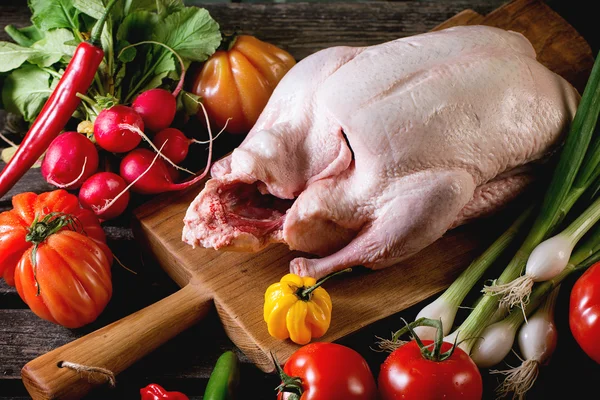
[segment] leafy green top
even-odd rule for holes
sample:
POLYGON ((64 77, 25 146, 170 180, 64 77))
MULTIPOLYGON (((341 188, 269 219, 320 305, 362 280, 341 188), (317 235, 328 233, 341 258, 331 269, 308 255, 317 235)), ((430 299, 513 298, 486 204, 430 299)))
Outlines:
MULTIPOLYGON (((98 108, 83 104, 74 116, 80 119, 94 120, 96 111, 105 103, 104 99, 111 99, 110 104, 129 102, 142 91, 158 87, 173 88, 180 76, 181 69, 173 54, 162 46, 150 43, 128 48, 119 55, 122 49, 133 44, 145 41, 153 41, 162 43, 174 50, 183 60, 186 68, 192 62, 204 61, 215 52, 221 41, 219 26, 205 9, 185 6, 182 0, 119 0, 111 12, 102 34, 102 46, 105 53, 105 58, 99 69, 96 80, 85 96, 96 101, 98 108)), ((34 120, 69 62, 76 45, 88 38, 91 29, 104 12, 107 0, 29 0, 32 25, 24 28, 17 28, 9 25, 5 29, 15 42, 0 42, 0 72, 1 98, 0 107, 23 116, 28 122, 34 120)), ((183 107, 186 93, 182 92, 178 104, 183 107)))

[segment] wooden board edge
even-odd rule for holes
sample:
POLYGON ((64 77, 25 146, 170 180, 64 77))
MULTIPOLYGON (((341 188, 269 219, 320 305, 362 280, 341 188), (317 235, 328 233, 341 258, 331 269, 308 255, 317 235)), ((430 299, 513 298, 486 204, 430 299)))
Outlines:
POLYGON ((170 277, 175 282, 181 287, 183 287, 189 283, 192 278, 191 274, 185 268, 163 268, 164 265, 178 262, 179 261, 172 256, 168 256, 162 252, 153 251, 152 248, 167 248, 160 238, 157 237, 151 229, 149 229, 148 223, 142 219, 133 217, 131 220, 131 225, 134 236, 141 247, 144 253, 150 255, 156 262, 170 277), (183 270, 188 273, 177 274, 173 272, 175 270, 183 270))
POLYGON ((556 73, 569 81, 581 94, 587 83, 594 61, 594 55, 590 45, 584 37, 567 21, 542 0, 514 0, 494 10, 485 16, 482 25, 501 26, 509 20, 518 28, 513 30, 522 32, 527 38, 527 32, 531 26, 528 15, 544 16, 549 26, 560 28, 558 33, 563 38, 563 45, 560 49, 552 38, 548 38, 543 42, 542 47, 552 49, 543 53, 537 48, 538 60, 547 67, 546 63, 551 57, 551 53, 564 53, 575 54, 579 56, 573 59, 570 65, 561 65, 559 69, 550 68, 556 73), (579 70, 576 74, 571 65, 578 65, 579 70))
POLYGON ((452 27, 458 25, 474 25, 480 23, 485 17, 471 9, 465 9, 449 19, 434 27, 431 31, 436 31, 452 27))

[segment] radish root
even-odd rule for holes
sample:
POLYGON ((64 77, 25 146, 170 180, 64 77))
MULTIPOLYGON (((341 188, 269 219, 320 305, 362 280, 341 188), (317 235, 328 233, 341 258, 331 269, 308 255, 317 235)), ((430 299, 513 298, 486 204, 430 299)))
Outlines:
POLYGON ((117 125, 121 129, 126 129, 136 133, 141 136, 144 140, 148 142, 151 147, 166 161, 170 164, 177 169, 188 173, 192 175, 196 175, 191 171, 179 166, 173 162, 161 152, 161 150, 157 148, 154 144, 145 134, 139 127, 129 124, 122 123, 117 125))
MULTIPOLYGON (((228 122, 233 118, 229 117, 226 121, 226 122, 223 128, 219 131, 215 137, 206 141, 200 141, 195 139, 191 139, 192 142, 198 144, 207 144, 214 140, 216 140, 225 130, 228 124, 228 122)), ((200 102, 197 104, 201 104, 200 102)))
POLYGON ((208 125, 209 143, 209 148, 207 162, 204 170, 202 174, 197 176, 190 180, 186 181, 173 185, 171 190, 178 190, 186 188, 191 185, 199 181, 205 177, 208 173, 210 169, 212 161, 213 145, 214 138, 210 127, 208 114, 203 104, 199 103, 203 111, 206 121, 208 125))
MULTIPOLYGON (((195 139, 191 139, 192 143, 203 144, 207 144, 212 142, 212 141, 217 139, 225 130, 229 122, 232 118, 233 117, 228 117, 223 127, 217 134, 214 138, 211 135, 209 140, 205 141, 200 141, 195 139)), ((198 104, 203 110, 203 114, 204 114, 208 130, 209 130, 209 136, 211 132, 210 127, 210 123, 208 115, 206 110, 205 107, 201 101, 199 101, 191 96, 187 93, 184 94, 188 96, 189 100, 190 99, 198 104)))
POLYGON ((122 268, 135 275, 137 275, 137 272, 125 266, 115 254, 113 252, 113 257, 122 268))
POLYGON ((213 142, 214 140, 211 128, 210 127, 210 123, 207 111, 204 105, 200 102, 198 103, 201 107, 206 120, 209 137, 209 152, 207 162, 205 169, 201 175, 199 177, 203 177, 207 175, 210 169, 212 162, 213 142))
MULTIPOLYGON (((121 192, 111 200, 107 202, 104 206, 100 207, 96 207, 92 206, 94 212, 98 215, 103 213, 109 208, 123 195, 153 167, 161 152, 158 152, 149 166, 121 192)), ((168 140, 163 143, 160 150, 164 147, 168 140)))
POLYGON ((46 180, 49 183, 61 189, 65 189, 68 188, 76 183, 82 177, 85 172, 85 168, 87 163, 87 156, 86 158, 85 156, 83 165, 80 173, 77 178, 76 178, 72 181, 65 184, 61 184, 55 181, 52 177, 52 175, 49 175, 46 180))
POLYGON ((507 370, 490 370, 490 374, 501 374, 507 376, 504 380, 496 389, 496 393, 499 398, 505 397, 508 393, 513 393, 513 398, 524 399, 526 392, 530 390, 534 384, 539 374, 539 362, 536 360, 531 359, 522 361, 522 364, 518 367, 513 367, 507 370))
POLYGON ((1 139, 12 147, 14 148, 18 148, 18 145, 14 143, 14 142, 9 139, 0 131, 0 139, 1 139))

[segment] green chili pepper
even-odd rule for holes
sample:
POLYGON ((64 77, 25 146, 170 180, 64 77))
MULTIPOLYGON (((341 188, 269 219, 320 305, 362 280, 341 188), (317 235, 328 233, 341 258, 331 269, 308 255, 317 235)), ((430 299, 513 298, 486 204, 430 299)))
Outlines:
POLYGON ((203 398, 205 400, 234 400, 235 390, 239 382, 239 363, 236 354, 231 351, 227 351, 219 357, 211 374, 203 398))

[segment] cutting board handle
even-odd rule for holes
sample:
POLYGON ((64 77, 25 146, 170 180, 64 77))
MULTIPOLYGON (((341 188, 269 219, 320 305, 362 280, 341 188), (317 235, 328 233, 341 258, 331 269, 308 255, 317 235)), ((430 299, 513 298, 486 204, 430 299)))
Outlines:
POLYGON ((59 365, 67 362, 90 367, 106 369, 116 375, 167 341, 203 318, 212 307, 212 296, 193 283, 188 285, 166 298, 124 318, 26 363, 21 372, 23 383, 34 400, 59 399, 79 399, 96 386, 108 383, 107 376, 96 372, 93 377, 103 379, 93 379, 89 374, 59 365))

